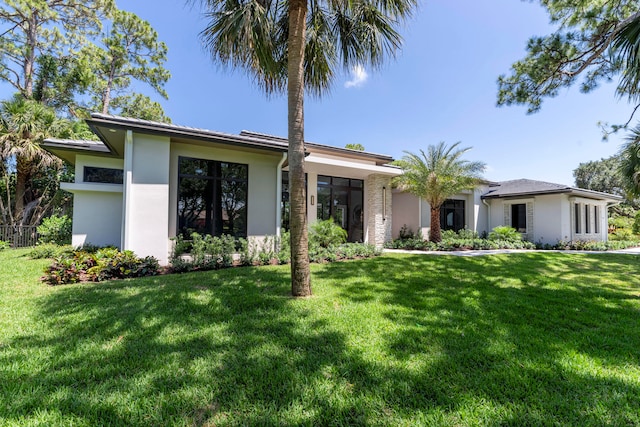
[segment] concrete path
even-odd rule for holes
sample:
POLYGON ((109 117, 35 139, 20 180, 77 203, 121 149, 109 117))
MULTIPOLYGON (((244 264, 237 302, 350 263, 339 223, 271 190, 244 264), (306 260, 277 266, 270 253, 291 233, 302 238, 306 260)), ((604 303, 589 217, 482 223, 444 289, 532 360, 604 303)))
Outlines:
POLYGON ((464 256, 468 257, 489 255, 517 253, 546 252, 552 252, 572 254, 575 253, 600 254, 629 254, 640 255, 640 247, 635 247, 621 250, 603 251, 589 251, 567 250, 541 250, 511 249, 489 250, 474 250, 452 251, 423 251, 413 250, 391 249, 384 249, 383 253, 402 253, 413 254, 436 255, 445 255, 464 256))

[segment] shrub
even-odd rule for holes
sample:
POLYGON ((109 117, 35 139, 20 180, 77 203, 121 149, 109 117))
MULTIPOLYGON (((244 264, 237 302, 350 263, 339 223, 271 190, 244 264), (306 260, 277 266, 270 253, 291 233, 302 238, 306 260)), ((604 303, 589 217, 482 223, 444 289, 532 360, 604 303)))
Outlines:
POLYGON ((323 248, 327 248, 332 245, 338 245, 347 241, 347 232, 332 219, 322 221, 318 221, 311 225, 311 229, 309 235, 310 247, 316 245, 323 248))
POLYGON ((61 257, 57 257, 50 266, 45 269, 45 276, 41 279, 51 285, 58 285, 74 283, 78 282, 80 279, 82 271, 82 266, 78 266, 75 260, 71 258, 61 257))
POLYGON ((33 259, 37 259, 54 258, 62 256, 70 256, 73 252, 73 248, 69 245, 61 246, 54 243, 47 243, 34 246, 26 255, 33 259))
POLYGON ((0 240, 0 250, 10 249, 10 244, 9 242, 0 240))
POLYGON ((398 235, 399 240, 403 240, 412 239, 415 237, 414 233, 411 228, 406 225, 408 224, 403 224, 399 232, 399 237, 398 235))
POLYGON ((291 260, 290 237, 290 233, 284 230, 278 240, 277 257, 279 264, 288 264, 291 260))
POLYGON ((72 220, 66 215, 61 216, 53 216, 46 218, 42 221, 41 225, 36 228, 39 235, 39 242, 44 243, 71 244, 72 228, 72 220))
POLYGON ((488 236, 489 240, 500 240, 510 242, 522 241, 522 235, 515 229, 511 227, 507 226, 497 226, 490 232, 488 236))
POLYGON ((120 251, 114 248, 103 248, 94 253, 78 250, 60 256, 55 259, 51 266, 45 269, 44 281, 52 285, 57 285, 78 282, 84 276, 95 281, 99 281, 122 278, 139 277, 154 275, 159 273, 159 262, 153 257, 138 258, 132 251, 120 251))
MULTIPOLYGON (((186 257, 183 251, 187 246, 181 238, 176 238, 176 244, 172 253, 171 262, 173 271, 178 272, 197 270, 207 270, 233 266, 233 255, 236 251, 236 240, 233 236, 227 235, 220 236, 202 235, 196 233, 191 234, 190 251, 186 257)), ((249 246, 248 242, 244 249, 248 251, 249 246)), ((239 249, 242 251, 242 242, 239 249)))

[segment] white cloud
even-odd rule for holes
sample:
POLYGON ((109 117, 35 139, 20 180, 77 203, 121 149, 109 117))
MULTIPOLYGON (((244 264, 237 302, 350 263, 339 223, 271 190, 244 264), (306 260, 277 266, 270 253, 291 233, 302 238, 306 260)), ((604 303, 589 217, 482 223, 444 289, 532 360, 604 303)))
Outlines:
POLYGON ((352 68, 351 73, 351 79, 344 83, 345 88, 357 87, 361 87, 368 79, 368 75, 366 71, 362 65, 357 65, 352 68))

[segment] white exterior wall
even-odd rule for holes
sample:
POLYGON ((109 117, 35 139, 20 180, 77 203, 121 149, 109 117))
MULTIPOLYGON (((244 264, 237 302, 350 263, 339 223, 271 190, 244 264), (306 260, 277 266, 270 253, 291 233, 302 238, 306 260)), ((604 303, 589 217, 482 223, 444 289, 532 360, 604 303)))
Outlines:
POLYGON ((78 247, 88 243, 101 246, 112 245, 120 248, 120 234, 122 218, 122 191, 120 185, 120 190, 112 192, 74 190, 72 245, 78 247))
MULTIPOLYGON (((533 208, 533 227, 526 239, 536 243, 553 245, 561 241, 583 240, 598 241, 606 241, 608 237, 607 232, 607 202, 575 197, 571 197, 566 194, 549 194, 523 199, 492 199, 488 202, 491 204, 491 228, 503 225, 511 226, 510 219, 506 218, 505 207, 514 204, 526 203, 533 208), (575 233, 575 215, 574 206, 575 202, 580 204, 580 233, 575 233), (590 205, 590 219, 589 234, 585 233, 585 222, 584 208, 585 204, 590 205), (593 205, 599 206, 598 219, 594 218, 593 205), (595 231, 595 221, 599 222, 598 234, 595 231)), ((530 227, 528 214, 527 221, 528 232, 530 227)))
POLYGON ((277 234, 276 219, 276 210, 280 208, 281 195, 277 193, 277 166, 282 158, 282 153, 260 154, 229 149, 219 146, 201 146, 177 143, 173 143, 171 147, 169 175, 170 173, 170 180, 169 217, 168 236, 175 237, 177 229, 177 209, 178 171, 179 157, 186 157, 244 164, 248 164, 247 234, 249 238, 261 240, 266 236, 277 234))
POLYGON ((125 142, 124 214, 123 249, 133 251, 139 256, 155 256, 163 266, 168 263, 169 255, 169 238, 168 234, 169 216, 169 182, 170 138, 166 137, 137 134, 133 134, 133 139, 130 149, 125 142))
POLYGON ((85 244, 121 246, 122 198, 123 186, 119 184, 84 182, 84 167, 88 166, 117 169, 123 169, 123 160, 104 157, 84 155, 77 155, 75 167, 75 183, 62 183, 61 188, 74 194, 72 238, 72 245, 76 248, 85 244))
POLYGON ((409 193, 398 191, 393 191, 393 203, 392 210, 393 214, 392 233, 392 237, 396 240, 399 236, 400 230, 405 225, 415 233, 419 228, 419 211, 420 209, 417 197, 409 193))

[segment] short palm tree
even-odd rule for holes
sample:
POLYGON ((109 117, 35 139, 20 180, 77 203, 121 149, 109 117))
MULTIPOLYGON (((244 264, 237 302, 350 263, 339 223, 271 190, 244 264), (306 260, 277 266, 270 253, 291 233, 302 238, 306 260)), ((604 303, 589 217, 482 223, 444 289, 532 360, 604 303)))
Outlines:
POLYGON ((472 162, 461 159, 462 155, 472 148, 471 147, 458 149, 460 142, 447 146, 443 141, 438 144, 429 146, 426 153, 422 150, 417 154, 405 151, 405 156, 394 163, 403 169, 403 174, 395 178, 395 183, 403 190, 409 192, 426 201, 430 204, 431 219, 430 224, 429 240, 435 242, 441 242, 440 208, 447 199, 464 190, 474 189, 481 181, 481 175, 485 168, 485 164, 481 162, 472 162))
POLYGON ((202 34, 203 41, 215 61, 227 66, 243 68, 269 93, 286 91, 288 98, 288 155, 291 209, 290 226, 292 295, 297 296, 311 295, 304 168, 304 117, 303 110, 305 89, 318 96, 329 88, 339 63, 346 68, 361 65, 379 66, 387 56, 393 56, 402 43, 397 26, 411 14, 416 5, 416 0, 366 0, 352 1, 316 0, 198 0, 206 7, 209 23, 202 34))

